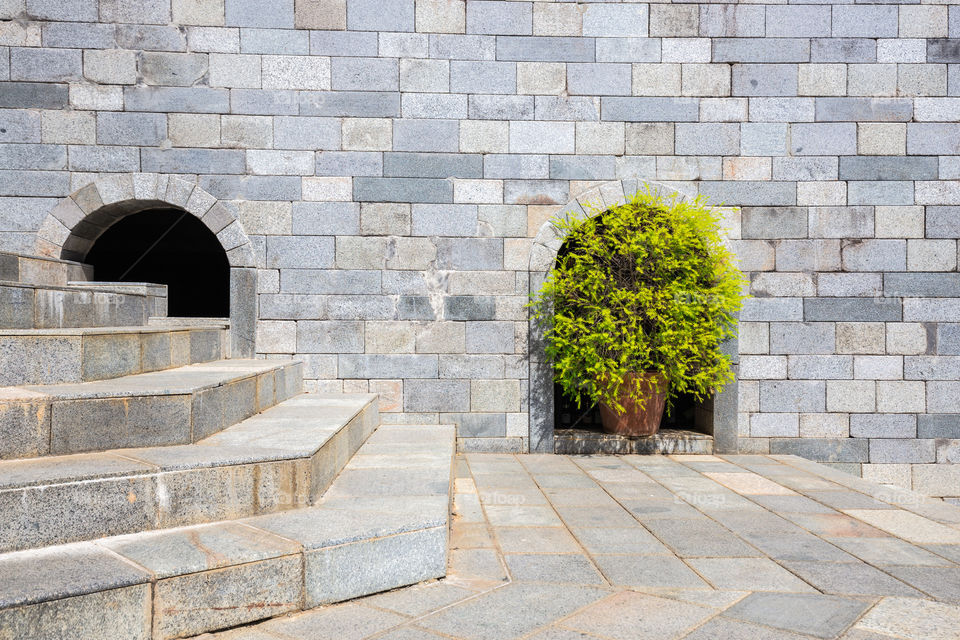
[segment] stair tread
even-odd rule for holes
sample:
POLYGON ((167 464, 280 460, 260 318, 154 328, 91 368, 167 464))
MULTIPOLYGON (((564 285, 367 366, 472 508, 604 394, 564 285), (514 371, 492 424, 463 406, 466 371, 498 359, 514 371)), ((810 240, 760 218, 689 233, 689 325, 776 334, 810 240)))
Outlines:
MULTIPOLYGON (((103 538, 94 541, 0 554, 0 609, 88 594, 115 588, 207 572, 214 581, 219 570, 303 553, 305 563, 316 554, 354 544, 376 543, 389 536, 441 530, 445 541, 449 518, 450 482, 455 442, 454 427, 447 425, 403 426, 381 426, 362 446, 317 505, 263 516, 103 538), (415 495, 411 477, 445 478, 445 486, 430 481, 415 495), (379 450, 392 440, 405 442, 390 455, 379 450), (397 486, 407 486, 410 492, 398 496, 392 489, 397 486), (375 490, 363 486, 364 475, 375 490)), ((401 558, 384 558, 385 566, 399 562, 408 573, 396 579, 417 581, 440 575, 410 578, 419 569, 419 558, 412 567, 401 558)), ((425 571, 436 574, 436 567, 445 567, 446 543, 442 547, 427 549, 432 566, 425 571)), ((309 591, 322 583, 306 569, 305 600, 293 608, 316 606, 309 591)), ((285 611, 250 614, 249 621, 295 609, 288 607, 285 611)), ((403 585, 377 582, 379 590, 403 585)), ((238 603, 238 608, 256 603, 238 603)))
POLYGON ((253 375, 281 368, 295 361, 291 360, 243 360, 237 359, 187 365, 182 367, 89 382, 42 385, 27 385, 12 387, 0 387, 0 401, 47 398, 54 400, 108 398, 150 395, 180 395, 218 386, 253 375))
POLYGON ((368 394, 351 394, 347 397, 330 394, 300 394, 207 438, 191 444, 117 449, 100 452, 0 461, 0 491, 27 487, 105 479, 199 468, 274 461, 311 456, 368 404, 375 396, 368 394))

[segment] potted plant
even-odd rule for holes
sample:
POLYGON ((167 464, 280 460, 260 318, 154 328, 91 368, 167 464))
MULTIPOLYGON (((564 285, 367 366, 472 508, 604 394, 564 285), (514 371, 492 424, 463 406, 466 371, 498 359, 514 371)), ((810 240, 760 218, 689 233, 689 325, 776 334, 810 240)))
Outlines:
POLYGON ((701 197, 694 200, 666 199, 648 190, 638 192, 627 202, 583 219, 565 219, 555 222, 559 235, 567 238, 554 267, 531 303, 532 315, 544 330, 547 354, 563 392, 580 404, 584 399, 599 405, 605 430, 626 435, 652 435, 658 428, 664 411, 678 395, 686 393, 701 401, 733 379, 730 358, 722 352, 721 344, 736 333, 736 315, 743 298, 744 282, 731 251, 724 246, 719 229, 719 214, 701 197))

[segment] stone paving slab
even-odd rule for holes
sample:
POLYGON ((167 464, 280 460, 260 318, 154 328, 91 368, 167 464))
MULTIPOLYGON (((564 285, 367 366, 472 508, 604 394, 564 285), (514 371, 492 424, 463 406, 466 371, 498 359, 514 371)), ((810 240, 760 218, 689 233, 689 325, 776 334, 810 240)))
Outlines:
POLYGON ((450 558, 446 578, 303 614, 206 638, 255 640, 321 637, 368 639, 557 640, 794 640, 809 639, 877 640, 893 638, 956 640, 960 631, 960 543, 954 542, 956 507, 914 494, 896 491, 793 456, 602 456, 580 457, 469 453, 459 458, 455 470, 450 558))

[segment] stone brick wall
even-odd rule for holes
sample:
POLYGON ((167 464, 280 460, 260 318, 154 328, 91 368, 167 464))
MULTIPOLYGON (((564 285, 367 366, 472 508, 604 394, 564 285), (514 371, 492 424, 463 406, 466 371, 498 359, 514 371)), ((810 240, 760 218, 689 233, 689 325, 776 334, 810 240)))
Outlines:
POLYGON ((0 0, 0 249, 33 251, 36 232, 58 200, 102 174, 145 172, 183 175, 232 209, 252 243, 259 271, 258 352, 302 355, 313 389, 384 392, 388 420, 456 421, 465 447, 523 449, 528 443, 527 293, 530 244, 544 223, 585 188, 616 179, 656 180, 742 209, 742 239, 735 241, 754 296, 741 315, 738 443, 747 452, 799 453, 937 495, 960 495, 960 424, 960 285, 956 242, 960 231, 960 7, 941 4, 676 4, 415 0, 0 0))

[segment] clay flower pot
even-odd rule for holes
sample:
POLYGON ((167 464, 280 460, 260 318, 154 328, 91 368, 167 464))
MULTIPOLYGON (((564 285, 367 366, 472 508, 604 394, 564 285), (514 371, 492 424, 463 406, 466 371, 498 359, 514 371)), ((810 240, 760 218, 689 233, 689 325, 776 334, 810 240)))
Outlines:
POLYGON ((630 385, 624 384, 619 403, 626 409, 622 414, 603 403, 600 404, 601 419, 605 432, 627 436, 649 436, 657 433, 664 412, 667 386, 667 381, 661 374, 653 373, 629 374, 625 377, 625 382, 630 382, 639 376, 646 400, 642 408, 628 396, 627 389, 630 385))

